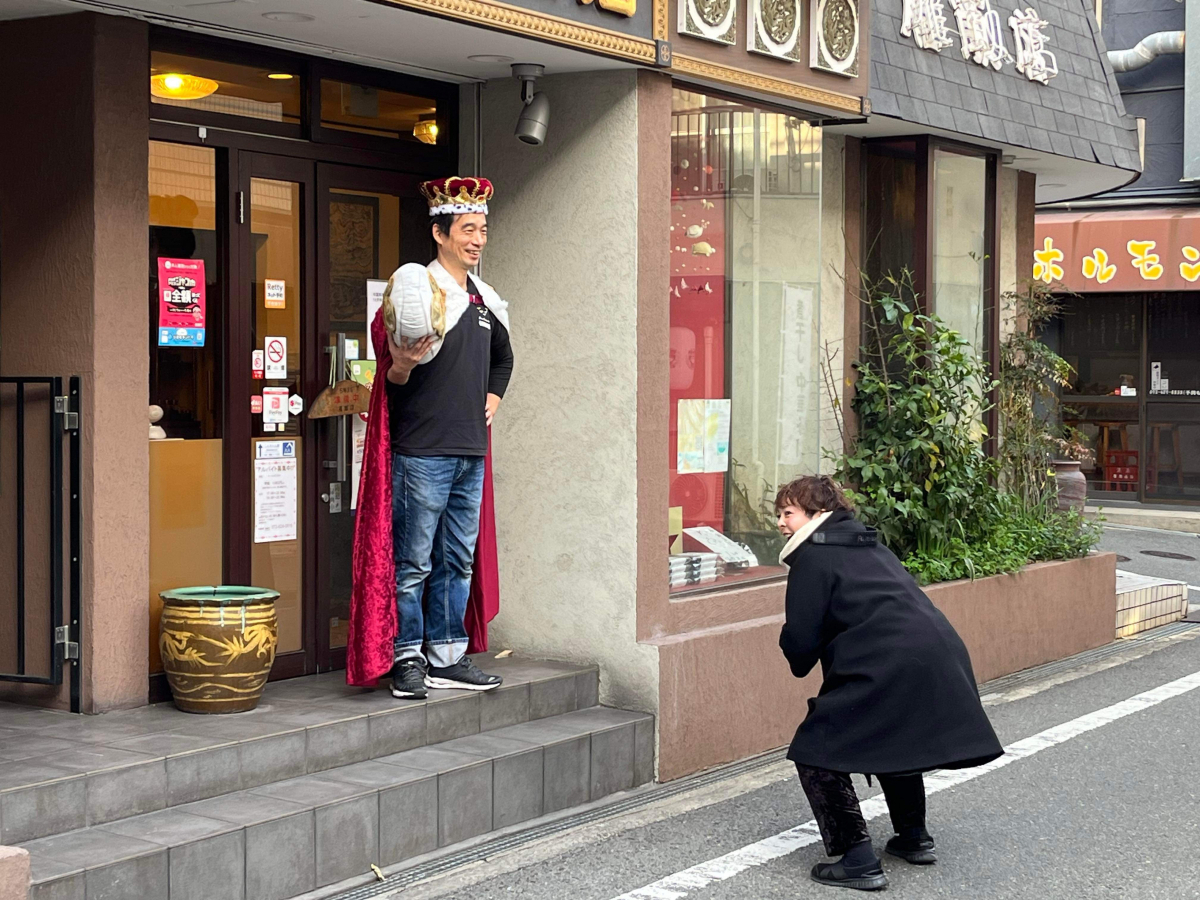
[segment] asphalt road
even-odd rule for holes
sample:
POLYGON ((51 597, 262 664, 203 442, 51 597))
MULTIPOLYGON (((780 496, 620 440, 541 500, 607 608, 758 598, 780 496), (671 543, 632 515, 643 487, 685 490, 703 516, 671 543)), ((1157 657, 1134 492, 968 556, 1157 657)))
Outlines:
MULTIPOLYGON (((1100 549, 1115 552, 1126 559, 1118 559, 1118 568, 1144 575, 1181 580, 1200 587, 1200 535, 1182 532, 1172 532, 1113 525, 1105 525, 1100 549), (1180 559, 1155 555, 1163 553, 1174 554, 1191 559, 1180 559)), ((1199 596, 1191 601, 1200 602, 1199 596)))
MULTIPOLYGON (((1107 668, 1081 666, 1065 683, 1059 678, 989 703, 989 714, 1005 746, 1082 717, 1099 726, 993 771, 972 770, 972 779, 929 797, 929 826, 939 843, 940 864, 917 869, 887 856, 884 865, 892 884, 886 896, 1004 900, 1089 897, 1128 900, 1181 900, 1200 896, 1200 789, 1195 762, 1200 745, 1200 689, 1185 692, 1111 722, 1092 713, 1200 671, 1200 627, 1189 632, 1131 648, 1142 655, 1107 668)), ((818 842, 709 883, 676 879, 667 890, 662 880, 810 821, 811 813, 790 766, 780 763, 647 806, 601 825, 583 826, 517 849, 394 895, 403 899, 457 897, 485 900, 519 897, 534 900, 611 900, 659 883, 641 896, 669 900, 753 900, 851 897, 851 891, 812 884, 807 872, 824 855, 818 842)), ((890 834, 886 814, 869 822, 879 849, 890 834)), ((1123 548, 1133 546, 1127 535, 1113 537, 1123 548)), ((876 793, 859 782, 861 798, 876 793)))

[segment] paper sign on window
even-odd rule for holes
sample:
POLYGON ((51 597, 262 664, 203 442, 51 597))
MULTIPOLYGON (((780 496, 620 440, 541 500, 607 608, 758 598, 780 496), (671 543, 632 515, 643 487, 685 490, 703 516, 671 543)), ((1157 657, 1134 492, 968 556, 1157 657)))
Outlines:
POLYGON ((205 343, 205 317, 206 309, 204 260, 157 258, 159 297, 158 346, 171 346, 203 347, 205 343))
POLYGON ((264 281, 265 295, 265 307, 268 309, 286 309, 286 282, 283 280, 267 279, 264 281))

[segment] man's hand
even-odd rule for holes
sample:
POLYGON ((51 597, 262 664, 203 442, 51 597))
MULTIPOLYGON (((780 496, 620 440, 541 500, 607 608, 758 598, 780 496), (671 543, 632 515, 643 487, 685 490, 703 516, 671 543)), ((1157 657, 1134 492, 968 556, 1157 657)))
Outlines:
POLYGON ((392 361, 387 373, 387 378, 391 383, 399 385, 406 384, 413 369, 429 351, 435 339, 432 335, 413 341, 402 338, 400 346, 396 344, 391 334, 387 334, 389 352, 392 361))
POLYGON ((488 427, 491 427, 496 413, 501 402, 502 398, 498 395, 489 393, 486 398, 485 409, 486 422, 488 427))

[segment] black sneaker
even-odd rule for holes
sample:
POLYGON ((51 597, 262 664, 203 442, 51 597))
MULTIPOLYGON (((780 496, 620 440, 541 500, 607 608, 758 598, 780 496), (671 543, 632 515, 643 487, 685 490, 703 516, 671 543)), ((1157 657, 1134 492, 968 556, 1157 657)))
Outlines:
POLYGON ((914 865, 931 865, 937 863, 937 857, 934 840, 927 832, 923 832, 921 836, 912 838, 893 836, 887 843, 885 849, 887 853, 902 859, 914 865))
POLYGON ((423 699, 427 698, 426 677, 427 665, 423 659, 417 658, 409 658, 396 663, 392 671, 392 683, 391 692, 394 697, 405 699, 423 699))
POLYGON ((811 873, 812 880, 825 885, 843 887, 866 891, 876 891, 885 889, 889 883, 880 863, 877 859, 874 863, 862 867, 848 868, 842 862, 828 863, 819 863, 814 866, 811 873))
POLYGON ((500 676, 486 674, 475 665, 470 658, 465 657, 458 663, 446 668, 430 667, 424 681, 425 686, 436 689, 461 689, 479 691, 488 691, 500 686, 503 680, 500 676))

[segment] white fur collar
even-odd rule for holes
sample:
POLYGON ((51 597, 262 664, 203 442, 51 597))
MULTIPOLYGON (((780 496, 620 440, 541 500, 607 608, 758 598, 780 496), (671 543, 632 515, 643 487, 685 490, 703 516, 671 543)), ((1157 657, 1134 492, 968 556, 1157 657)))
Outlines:
MULTIPOLYGON (((468 302, 467 292, 441 264, 436 258, 427 267, 442 290, 446 292, 448 300, 457 301, 454 305, 468 302)), ((507 330, 511 331, 508 314, 508 303, 502 299, 494 289, 472 274, 471 278, 479 289, 484 303, 507 330)), ((452 327, 452 323, 448 322, 448 327, 452 327)), ((455 323, 458 317, 454 316, 455 323)))
POLYGON ((789 539, 779 556, 779 561, 781 565, 787 566, 786 559, 810 537, 833 512, 823 512, 814 517, 789 539))

